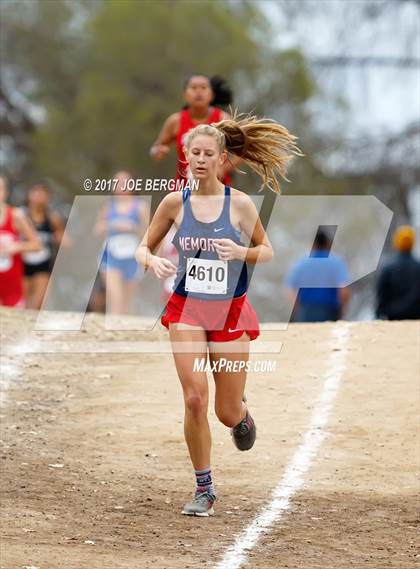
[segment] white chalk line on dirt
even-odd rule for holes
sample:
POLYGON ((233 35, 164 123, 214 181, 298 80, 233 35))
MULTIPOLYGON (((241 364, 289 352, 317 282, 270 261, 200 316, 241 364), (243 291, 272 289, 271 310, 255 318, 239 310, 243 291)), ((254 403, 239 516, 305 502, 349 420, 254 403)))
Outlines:
POLYGON ((7 390, 11 387, 12 383, 21 378, 24 374, 24 370, 28 363, 27 358, 27 353, 35 353, 39 344, 39 340, 29 335, 28 335, 14 345, 13 354, 6 350, 2 349, 0 367, 0 407, 4 407, 7 400, 7 390))
MULTIPOLYGON (((26 368, 31 359, 31 354, 36 355, 42 353, 42 344, 41 337, 36 333, 29 333, 19 341, 12 346, 1 346, 0 361, 0 408, 4 407, 7 400, 7 391, 15 381, 23 377, 26 368)), ((50 342, 59 336, 61 332, 49 332, 48 337, 50 342)))
POLYGON ((331 342, 331 354, 327 364, 326 377, 320 395, 313 411, 308 429, 304 434, 303 441, 294 454, 278 484, 272 492, 270 503, 261 510, 246 529, 237 536, 234 543, 227 549, 221 561, 215 565, 213 569, 240 569, 247 561, 248 552, 256 546, 261 535, 267 533, 280 518, 291 509, 291 498, 303 487, 305 480, 305 476, 318 452, 321 444, 326 435, 325 428, 345 370, 346 358, 345 350, 348 342, 350 323, 341 323, 333 327, 331 342))

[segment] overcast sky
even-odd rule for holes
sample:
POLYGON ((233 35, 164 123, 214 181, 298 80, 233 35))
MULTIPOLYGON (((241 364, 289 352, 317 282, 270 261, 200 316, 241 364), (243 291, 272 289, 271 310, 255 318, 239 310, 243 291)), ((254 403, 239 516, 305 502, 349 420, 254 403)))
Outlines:
MULTIPOLYGON (((420 58, 420 5, 413 0, 395 0, 385 2, 381 0, 301 0, 293 4, 299 9, 292 25, 286 23, 283 14, 282 2, 266 0, 259 4, 269 15, 274 26, 278 21, 278 45, 282 47, 297 46, 310 58, 340 56, 383 56, 420 58), (363 11, 367 6, 373 10, 386 4, 386 8, 377 19, 369 19, 363 11), (285 35, 284 28, 291 28, 285 35)), ((341 124, 328 113, 322 113, 325 128, 344 128, 350 136, 368 128, 371 132, 384 131, 399 131, 403 126, 420 119, 420 67, 407 68, 370 66, 362 68, 317 68, 318 83, 325 92, 344 96, 351 108, 351 120, 341 124)))

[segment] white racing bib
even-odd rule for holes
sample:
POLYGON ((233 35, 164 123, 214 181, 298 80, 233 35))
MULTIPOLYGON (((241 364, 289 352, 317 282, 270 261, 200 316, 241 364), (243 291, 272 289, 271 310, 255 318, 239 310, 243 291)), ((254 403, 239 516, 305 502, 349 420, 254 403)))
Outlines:
POLYGON ((139 238, 134 234, 126 233, 128 234, 120 234, 111 236, 108 240, 108 247, 111 255, 117 259, 125 259, 129 258, 134 257, 135 252, 139 244, 139 238))
POLYGON ((197 258, 187 258, 187 264, 185 290, 188 292, 192 292, 212 294, 227 294, 228 267, 228 262, 220 260, 212 260, 197 258))
POLYGON ((50 254, 49 249, 48 249, 44 247, 40 251, 32 252, 28 252, 23 255, 24 261, 28 264, 39 264, 46 261, 50 258, 50 254))
POLYGON ((11 269, 13 262, 13 256, 4 254, 2 254, 2 247, 6 247, 15 241, 14 236, 8 232, 0 232, 0 272, 5 272, 11 269))
POLYGON ((51 251, 49 245, 50 236, 47 232, 38 231, 38 236, 41 240, 43 246, 40 251, 28 252, 23 254, 23 258, 26 264, 34 265, 42 263, 49 260, 51 257, 51 251))
POLYGON ((32 252, 28 252, 23 255, 24 261, 28 264, 34 265, 42 263, 49 260, 51 256, 49 248, 43 247, 40 251, 32 252))

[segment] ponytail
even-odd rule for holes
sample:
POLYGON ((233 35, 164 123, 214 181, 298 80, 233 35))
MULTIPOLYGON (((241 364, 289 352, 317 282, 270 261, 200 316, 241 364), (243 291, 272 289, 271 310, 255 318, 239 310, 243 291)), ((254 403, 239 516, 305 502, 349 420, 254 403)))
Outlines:
POLYGON ((239 157, 262 178, 261 191, 265 186, 277 193, 281 193, 281 188, 276 175, 280 175, 284 180, 289 181, 286 175, 288 166, 295 156, 304 156, 296 143, 297 137, 293 135, 283 126, 271 119, 265 118, 258 119, 255 115, 245 114, 238 115, 236 111, 232 119, 225 119, 213 125, 225 135, 225 147, 227 151, 239 157))
POLYGON ((187 148, 194 137, 200 134, 212 136, 217 139, 220 151, 226 150, 240 158, 262 178, 262 183, 260 191, 266 186, 277 194, 282 192, 277 178, 277 174, 287 181, 287 169, 294 156, 304 156, 296 143, 297 137, 293 135, 283 126, 268 118, 258 118, 254 115, 246 114, 237 115, 236 111, 233 117, 208 125, 200 125, 189 131, 184 144, 187 148))

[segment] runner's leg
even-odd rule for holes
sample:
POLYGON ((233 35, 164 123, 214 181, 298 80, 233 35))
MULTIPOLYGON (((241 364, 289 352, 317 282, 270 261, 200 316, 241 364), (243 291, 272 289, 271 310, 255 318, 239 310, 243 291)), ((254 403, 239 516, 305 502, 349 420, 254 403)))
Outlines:
POLYGON ((33 275, 31 276, 26 276, 24 279, 24 291, 26 302, 26 306, 28 309, 33 307, 34 283, 33 285, 33 275))
POLYGON ((123 314, 124 303, 123 282, 122 274, 119 270, 108 267, 106 273, 107 312, 114 314, 123 314))
POLYGON ((170 323, 169 328, 169 333, 173 348, 173 355, 178 375, 182 386, 185 406, 184 433, 192 463, 195 470, 205 469, 210 466, 211 436, 207 417, 208 403, 208 383, 205 371, 193 371, 195 358, 207 358, 207 340, 205 331, 201 328, 184 324, 170 323), (178 352, 175 343, 179 343, 187 349, 189 344, 192 352, 178 352))
POLYGON ((124 281, 123 286, 123 295, 122 302, 123 300, 122 308, 123 314, 130 314, 133 312, 133 308, 132 304, 134 296, 138 282, 137 280, 132 280, 130 281, 124 281))
POLYGON ((226 361, 226 365, 222 366, 212 373, 215 381, 215 411, 218 418, 223 424, 229 427, 234 427, 245 417, 246 411, 246 406, 243 400, 245 386, 247 374, 245 368, 249 358, 249 335, 246 332, 237 340, 222 343, 220 342, 210 342, 209 347, 209 357, 211 362, 218 362, 217 366, 221 363, 226 361), (221 350, 221 343, 225 348, 235 343, 236 349, 231 352, 221 350), (232 371, 236 364, 238 371, 232 371))
POLYGON ((41 308, 43 300, 45 295, 49 280, 50 274, 46 272, 40 272, 33 275, 32 280, 33 292, 31 298, 31 306, 28 306, 28 308, 32 308, 38 310, 41 308))

